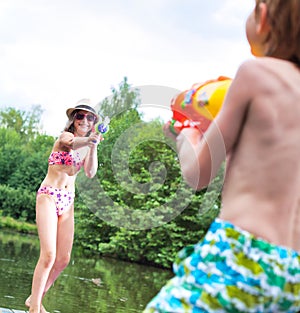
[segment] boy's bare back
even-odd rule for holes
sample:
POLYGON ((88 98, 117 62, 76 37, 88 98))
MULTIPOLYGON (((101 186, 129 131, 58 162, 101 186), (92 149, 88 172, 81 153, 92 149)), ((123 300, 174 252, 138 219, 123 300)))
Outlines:
POLYGON ((272 58, 260 58, 243 63, 238 73, 233 87, 226 100, 223 113, 217 121, 224 138, 227 151, 232 156, 228 162, 225 183, 222 198, 223 205, 220 217, 233 223, 248 231, 273 243, 300 250, 300 164, 299 160, 300 148, 300 71, 293 63, 272 58), (238 110, 237 115, 232 114, 231 110, 238 110))

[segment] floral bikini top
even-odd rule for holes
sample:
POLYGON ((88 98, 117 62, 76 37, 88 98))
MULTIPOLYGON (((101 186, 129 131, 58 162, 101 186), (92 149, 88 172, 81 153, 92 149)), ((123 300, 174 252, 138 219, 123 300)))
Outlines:
POLYGON ((80 155, 77 151, 71 150, 74 152, 60 151, 53 151, 50 155, 48 160, 48 164, 51 165, 67 165, 76 167, 78 171, 83 166, 84 162, 84 160, 81 160, 80 155))

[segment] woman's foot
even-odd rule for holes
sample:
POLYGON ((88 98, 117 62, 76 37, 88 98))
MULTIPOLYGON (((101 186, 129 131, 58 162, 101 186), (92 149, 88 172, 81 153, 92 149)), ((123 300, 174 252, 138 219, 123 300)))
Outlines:
MULTIPOLYGON (((29 309, 30 307, 31 294, 25 301, 25 304, 29 309)), ((50 313, 47 311, 46 310, 42 304, 41 303, 40 313, 50 313)))

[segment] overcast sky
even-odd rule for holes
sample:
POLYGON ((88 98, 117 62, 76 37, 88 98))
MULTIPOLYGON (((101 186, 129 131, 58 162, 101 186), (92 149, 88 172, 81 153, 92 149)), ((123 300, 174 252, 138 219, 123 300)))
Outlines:
POLYGON ((126 75, 130 84, 137 87, 153 85, 164 86, 181 90, 189 88, 192 84, 222 75, 233 76, 242 61, 251 57, 244 30, 245 21, 254 4, 254 0, 83 0, 0 0, 0 107, 30 108, 34 104, 40 104, 45 111, 43 115, 44 130, 49 134, 58 135, 66 121, 65 110, 83 98, 90 98, 95 105, 111 93, 111 86, 117 86, 126 75))

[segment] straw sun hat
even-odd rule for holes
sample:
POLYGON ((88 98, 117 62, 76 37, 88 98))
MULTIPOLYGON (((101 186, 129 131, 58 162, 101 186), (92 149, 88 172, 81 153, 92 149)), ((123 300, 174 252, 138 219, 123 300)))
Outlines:
POLYGON ((91 103, 89 99, 83 99, 77 102, 75 107, 68 108, 66 111, 66 115, 68 116, 69 120, 73 120, 74 112, 76 111, 83 110, 91 113, 95 115, 96 117, 95 123, 97 123, 99 119, 99 115, 96 113, 95 109, 91 107, 91 103))

